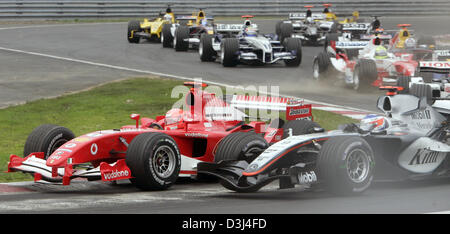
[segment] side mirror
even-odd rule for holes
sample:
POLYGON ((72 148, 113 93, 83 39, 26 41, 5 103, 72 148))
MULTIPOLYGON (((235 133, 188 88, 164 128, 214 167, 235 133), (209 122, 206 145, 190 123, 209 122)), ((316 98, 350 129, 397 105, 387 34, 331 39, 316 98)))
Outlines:
POLYGON ((140 115, 138 114, 132 114, 131 113, 130 118, 136 121, 136 128, 139 128, 139 123, 140 115))

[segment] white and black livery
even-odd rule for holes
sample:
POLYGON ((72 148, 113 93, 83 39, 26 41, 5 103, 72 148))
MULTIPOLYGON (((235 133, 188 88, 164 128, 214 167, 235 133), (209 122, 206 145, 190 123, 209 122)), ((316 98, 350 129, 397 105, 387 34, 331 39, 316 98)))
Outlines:
POLYGON ((269 64, 273 64, 283 60, 286 66, 295 67, 301 65, 302 52, 301 41, 296 38, 292 38, 288 34, 282 44, 275 34, 263 34, 259 33, 258 26, 249 20, 253 16, 242 16, 247 18, 243 25, 231 24, 225 24, 217 25, 215 35, 202 35, 199 47, 199 54, 201 61, 215 61, 218 59, 223 66, 228 67, 234 67, 240 64, 256 65, 269 64))
MULTIPOLYGON (((370 115, 363 119, 360 124, 351 124, 340 126, 339 130, 325 132, 316 123, 306 120, 298 120, 296 124, 291 124, 283 128, 290 129, 290 136, 270 146, 251 162, 241 161, 209 163, 202 163, 198 165, 199 172, 219 177, 223 186, 231 190, 239 192, 254 192, 275 179, 280 181, 280 188, 292 188, 296 184, 311 186, 318 185, 333 193, 346 195, 361 193, 368 189, 374 180, 390 180, 421 179, 445 176, 449 176, 450 162, 448 155, 450 151, 449 141, 450 131, 449 119, 450 109, 449 100, 432 100, 436 102, 447 102, 446 108, 435 108, 430 101, 419 93, 393 95, 394 87, 390 87, 391 94, 387 96, 381 96, 378 100, 378 108, 384 112, 384 116, 370 115)), ((415 87, 416 91, 423 88, 415 87)))
POLYGON ((284 34, 287 32, 292 31, 293 35, 291 36, 302 40, 303 45, 311 45, 315 46, 322 45, 326 39, 326 35, 333 27, 333 21, 326 21, 326 15, 322 13, 312 13, 308 10, 307 13, 289 13, 289 19, 287 20, 281 21, 276 24, 276 33, 279 38, 285 38, 284 34))

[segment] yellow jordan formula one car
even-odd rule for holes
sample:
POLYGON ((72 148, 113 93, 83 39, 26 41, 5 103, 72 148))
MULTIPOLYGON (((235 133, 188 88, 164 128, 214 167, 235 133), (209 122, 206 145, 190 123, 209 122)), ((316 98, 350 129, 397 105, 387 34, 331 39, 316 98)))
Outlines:
POLYGON ((162 29, 164 24, 171 24, 175 23, 175 17, 171 10, 170 6, 168 6, 165 13, 161 13, 159 17, 151 20, 144 18, 143 22, 133 20, 128 22, 127 38, 129 43, 139 43, 141 38, 147 39, 147 40, 155 42, 161 42, 161 37, 162 29))

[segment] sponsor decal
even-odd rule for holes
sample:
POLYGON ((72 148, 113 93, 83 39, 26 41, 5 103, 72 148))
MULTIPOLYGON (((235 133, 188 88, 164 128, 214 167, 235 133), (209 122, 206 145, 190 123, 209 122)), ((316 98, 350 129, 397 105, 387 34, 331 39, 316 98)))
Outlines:
POLYGON ((450 69, 450 62, 440 61, 421 61, 420 63, 420 67, 427 68, 445 68, 450 69))
POLYGON ((128 177, 130 174, 128 170, 122 170, 120 171, 116 170, 109 173, 104 173, 103 175, 105 180, 111 180, 124 177, 128 177))
POLYGON ((432 163, 436 163, 440 154, 440 152, 435 151, 431 151, 428 146, 428 148, 420 149, 418 149, 414 156, 408 164, 409 165, 419 165, 432 163))
POLYGON ((80 142, 86 142, 90 140, 90 138, 88 137, 79 137, 74 139, 71 141, 80 142))
POLYGON ((62 147, 68 148, 72 148, 76 147, 76 144, 74 143, 68 143, 66 144, 62 147))
POLYGON ((299 184, 308 184, 313 183, 317 181, 317 177, 314 171, 309 171, 311 172, 303 172, 298 175, 299 184))
POLYGON ((96 145, 95 143, 91 145, 90 151, 92 155, 96 155, 98 151, 98 148, 97 143, 96 145))
POLYGON ((409 115, 413 121, 414 120, 431 119, 431 114, 430 110, 422 110, 420 111, 419 111, 412 113, 409 115))
POLYGON ((185 136, 190 137, 195 137, 208 138, 208 134, 196 133, 185 133, 185 136))
POLYGON ((347 42, 337 41, 336 43, 336 47, 343 48, 357 48, 364 47, 368 45, 368 42, 363 41, 347 42))
POLYGON ((289 112, 289 115, 300 115, 309 114, 310 112, 309 108, 305 108, 297 109, 291 108, 289 112))

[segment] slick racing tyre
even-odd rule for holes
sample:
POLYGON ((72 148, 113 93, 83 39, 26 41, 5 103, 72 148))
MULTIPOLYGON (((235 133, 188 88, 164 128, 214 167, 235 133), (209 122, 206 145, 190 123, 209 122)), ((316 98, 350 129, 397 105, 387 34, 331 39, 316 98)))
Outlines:
POLYGON ((139 43, 140 39, 140 37, 133 34, 136 32, 141 32, 142 30, 140 26, 140 22, 138 21, 131 21, 128 23, 127 38, 129 43, 139 43))
POLYGON ((296 58, 294 59, 284 60, 286 66, 291 67, 297 67, 301 64, 302 56, 302 43, 300 39, 296 38, 286 38, 285 43, 285 47, 287 52, 291 52, 296 55, 296 58))
POLYGON ((281 30, 281 24, 285 23, 282 21, 278 21, 276 24, 275 29, 275 33, 278 37, 279 38, 280 38, 281 30))
POLYGON ((72 131, 64 127, 59 126, 50 124, 46 124, 38 127, 33 130, 28 137, 25 144, 24 149, 24 157, 28 156, 30 153, 39 152, 44 152, 46 160, 54 151, 67 142, 75 138, 75 136, 72 131))
POLYGON ((204 34, 202 34, 200 38, 199 51, 200 60, 203 62, 208 62, 215 61, 216 57, 216 52, 213 48, 212 43, 213 38, 214 40, 214 35, 204 34))
POLYGON ((171 31, 172 24, 164 24, 162 29, 161 36, 161 41, 164 48, 169 48, 173 47, 173 39, 174 41, 171 31))
POLYGON ((236 66, 239 62, 237 53, 239 52, 239 42, 237 38, 227 38, 222 41, 221 47, 220 58, 221 62, 224 67, 232 67, 236 66))
POLYGON ((325 189, 335 194, 342 195, 349 195, 362 193, 369 188, 373 179, 374 169, 374 154, 369 144, 362 138, 358 136, 337 136, 328 140, 323 144, 318 156, 316 165, 318 178, 323 181, 325 189))
POLYGON ((397 78, 397 86, 401 87, 404 89, 397 92, 400 94, 408 94, 410 89, 409 84, 411 80, 411 77, 407 76, 401 76, 397 78))
POLYGON ((265 139, 260 135, 253 132, 235 132, 228 135, 221 140, 217 146, 217 150, 214 157, 214 162, 226 161, 243 160, 247 161, 249 163, 254 160, 257 156, 269 146, 265 139))
POLYGON ((189 39, 189 27, 187 26, 179 26, 176 30, 175 32, 174 47, 176 51, 187 51, 189 48, 189 42, 186 40, 189 39))
POLYGON ((313 63, 313 78, 318 81, 323 80, 324 80, 328 77, 327 75, 329 67, 331 63, 329 54, 325 51, 322 51, 314 58, 313 63))
POLYGON ((377 67, 375 61, 366 59, 362 59, 357 62, 357 63, 354 68, 353 75, 353 79, 354 83, 353 88, 358 91, 367 91, 370 87, 372 83, 373 82, 378 78, 378 74, 377 67))
POLYGON ((313 133, 315 132, 314 128, 321 128, 321 126, 317 123, 310 120, 305 119, 302 119, 298 120, 291 120, 284 124, 283 129, 283 135, 282 139, 288 138, 289 134, 289 129, 292 129, 292 135, 301 135, 313 133))
POLYGON ((284 40, 291 37, 293 33, 294 32, 293 27, 291 23, 281 23, 280 25, 280 29, 279 40, 283 45, 284 40))
POLYGON ((142 133, 134 138, 129 145, 126 155, 126 164, 130 169, 133 177, 132 182, 136 187, 142 190, 165 190, 175 183, 179 174, 181 166, 181 156, 177 145, 173 138, 164 133, 152 132, 147 133, 142 133))
MULTIPOLYGON (((234 132, 227 136, 222 139, 219 143, 214 158, 214 162, 229 161, 244 160, 249 164, 258 156, 269 146, 265 139, 260 135, 253 132, 234 132)), ((260 186, 251 186, 247 188, 239 188, 231 185, 222 179, 218 180, 222 186, 232 191, 244 193, 245 192, 255 192, 259 190, 260 186)))
POLYGON ((331 41, 338 41, 340 34, 336 33, 327 33, 324 41, 324 50, 327 51, 328 46, 331 45, 331 41))

